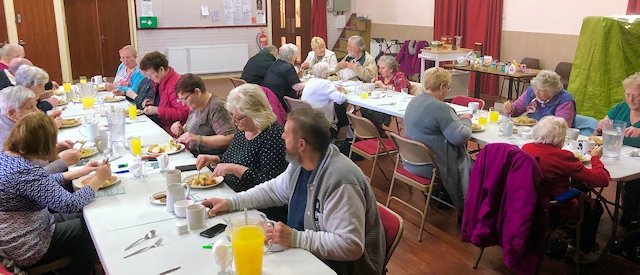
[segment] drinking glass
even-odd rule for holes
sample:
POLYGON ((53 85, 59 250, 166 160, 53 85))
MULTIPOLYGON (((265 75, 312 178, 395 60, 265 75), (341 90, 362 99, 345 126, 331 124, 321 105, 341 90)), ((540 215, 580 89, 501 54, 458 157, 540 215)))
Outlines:
POLYGON ((403 97, 403 101, 405 101, 409 98, 408 93, 408 88, 402 88, 401 91, 403 97))
POLYGON ((244 212, 235 214, 230 217, 230 223, 227 228, 231 233, 231 240, 232 244, 236 270, 237 274, 253 274, 258 275, 262 273, 262 264, 264 252, 265 230, 266 223, 269 223, 264 214, 255 212, 248 212, 244 212))
POLYGON ((626 122, 622 121, 610 120, 605 122, 602 126, 603 146, 603 158, 614 160, 618 160, 620 157, 621 148, 623 144, 624 134, 626 122))
POLYGON ((393 93, 396 92, 394 86, 390 85, 386 87, 385 96, 389 97, 395 94, 393 93))
POLYGON ((129 117, 132 121, 133 120, 137 118, 137 106, 135 105, 131 105, 128 107, 128 111, 129 117))
POLYGON ((63 84, 63 88, 64 92, 67 92, 71 90, 71 83, 69 82, 64 82, 63 84))
POLYGON ((500 112, 494 107, 490 107, 489 110, 489 122, 494 123, 498 122, 500 112))
POLYGON ((132 136, 130 139, 130 145, 131 151, 134 156, 139 156, 142 152, 141 137, 139 136, 132 136))
POLYGON ((87 77, 85 76, 80 76, 79 79, 79 83, 83 84, 87 84, 87 77))
POLYGON ((488 113, 486 110, 478 110, 477 112, 478 120, 478 124, 483 125, 487 125, 487 121, 488 113))

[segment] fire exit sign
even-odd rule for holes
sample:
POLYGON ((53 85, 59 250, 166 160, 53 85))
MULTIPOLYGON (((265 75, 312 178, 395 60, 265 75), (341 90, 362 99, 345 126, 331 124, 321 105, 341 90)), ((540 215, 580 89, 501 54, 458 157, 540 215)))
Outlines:
POLYGON ((140 28, 157 28, 157 17, 155 16, 142 16, 140 17, 139 18, 139 24, 140 28))

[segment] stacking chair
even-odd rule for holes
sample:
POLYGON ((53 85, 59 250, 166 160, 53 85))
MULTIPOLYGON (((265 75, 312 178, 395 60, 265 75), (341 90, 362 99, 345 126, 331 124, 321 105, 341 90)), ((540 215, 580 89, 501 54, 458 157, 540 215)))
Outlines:
POLYGON ((454 97, 451 101, 452 104, 467 106, 469 102, 478 102, 479 104, 478 110, 484 109, 485 103, 485 101, 481 99, 471 97, 462 95, 459 95, 454 97))
POLYGON ((293 111, 295 109, 312 108, 312 106, 308 103, 299 99, 295 99, 287 96, 283 96, 284 100, 289 110, 289 111, 293 111))
POLYGON ((386 266, 389 261, 403 234, 404 227, 403 226, 403 221, 402 217, 393 211, 381 204, 382 203, 377 202, 377 204, 385 234, 386 253, 384 265, 385 269, 385 274, 388 272, 386 266))
POLYGON ((385 179, 388 179, 382 168, 377 161, 378 157, 397 153, 396 147, 390 139, 385 137, 381 137, 378 131, 372 122, 365 118, 349 113, 347 113, 348 118, 354 130, 354 135, 350 150, 349 157, 351 157, 354 152, 369 160, 373 160, 373 163, 369 178, 371 183, 373 180, 373 175, 377 164, 385 179))
MULTIPOLYGON (((530 82, 531 78, 516 78, 518 79, 514 79, 516 87, 516 98, 518 97, 521 91, 524 91, 524 89, 530 82)), ((532 69, 540 69, 540 60, 536 58, 532 58, 526 57, 521 60, 520 64, 526 64, 527 68, 532 69)), ((503 81, 500 92, 500 96, 502 96, 502 92, 504 85, 507 80, 507 78, 503 78, 503 81)))
POLYGON ((231 82, 234 87, 237 87, 243 84, 246 84, 247 82, 245 80, 238 78, 231 77, 229 78, 231 82))
POLYGON ((556 66, 555 71, 560 77, 564 87, 564 89, 567 89, 569 82, 571 72, 572 68, 572 63, 566 62, 561 62, 556 66))
POLYGON ((420 231, 418 241, 420 241, 423 233, 424 224, 435 182, 440 179, 440 174, 438 166, 435 162, 433 155, 429 147, 422 143, 402 137, 395 133, 389 132, 388 134, 398 150, 398 154, 390 187, 386 204, 387 208, 392 200, 396 200, 416 211, 421 215, 420 231), (424 208, 421 210, 396 196, 393 196, 393 190, 396 179, 406 183, 411 186, 426 194, 426 200, 424 208), (433 175, 431 179, 418 176, 409 172, 400 165, 401 160, 416 165, 420 165, 433 164, 433 175))

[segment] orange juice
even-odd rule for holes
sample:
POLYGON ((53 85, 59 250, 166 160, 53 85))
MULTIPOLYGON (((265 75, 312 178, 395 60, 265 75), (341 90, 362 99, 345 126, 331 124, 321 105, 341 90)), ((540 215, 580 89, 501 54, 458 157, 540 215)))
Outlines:
POLYGON ((82 105, 84 109, 88 109, 93 108, 95 100, 95 98, 93 97, 82 97, 81 102, 82 100, 82 105))
POLYGON ((232 233, 232 246, 236 271, 236 275, 258 275, 262 273, 262 264, 265 234, 263 229, 259 227, 251 225, 245 225, 234 229, 232 233))
POLYGON ((132 121, 133 120, 137 118, 137 106, 135 105, 131 105, 128 107, 128 111, 129 117, 132 121))
POLYGON ((71 90, 71 83, 67 82, 63 83, 63 88, 65 92, 67 92, 71 90))
POLYGON ((368 93, 367 92, 363 92, 362 94, 361 92, 361 98, 363 99, 367 99, 368 97, 368 93))
POLYGON ((478 124, 485 125, 487 124, 487 117, 485 116, 481 116, 479 117, 478 118, 478 124))
POLYGON ((130 137, 131 148, 132 154, 135 156, 137 156, 141 154, 142 150, 141 140, 140 136, 130 137))
POLYGON ((498 122, 499 116, 499 112, 497 111, 490 111, 489 114, 489 121, 492 123, 494 123, 498 122))
POLYGON ((84 84, 88 83, 87 82, 87 80, 86 76, 80 76, 79 79, 79 83, 84 84))

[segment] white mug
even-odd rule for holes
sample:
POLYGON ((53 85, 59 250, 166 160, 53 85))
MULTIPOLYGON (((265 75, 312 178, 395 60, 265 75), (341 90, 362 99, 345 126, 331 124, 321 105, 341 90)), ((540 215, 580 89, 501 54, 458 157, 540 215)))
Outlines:
POLYGON ((96 75, 91 78, 91 82, 92 82, 97 85, 102 85, 103 83, 103 79, 102 75, 96 75))
POLYGON ((181 171, 177 169, 173 169, 166 172, 166 182, 167 186, 174 183, 181 183, 182 179, 181 175, 181 171))
POLYGON ((174 211, 174 206, 175 202, 180 200, 184 200, 188 197, 190 189, 189 184, 183 183, 181 184, 177 183, 173 183, 167 186, 167 191, 166 208, 168 212, 173 213, 174 211))
POLYGON ((591 140, 582 140, 578 142, 580 142, 581 152, 584 155, 589 154, 590 150, 595 146, 595 142, 591 140))
POLYGON ((193 204, 191 205, 186 207, 186 216, 188 227, 191 230, 199 229, 204 227, 205 226, 204 221, 205 215, 206 213, 204 205, 200 204, 193 204))
POLYGON ((570 140, 577 140, 578 136, 579 136, 580 130, 575 128, 570 128, 566 130, 566 135, 569 139, 570 140))
POLYGON ((186 217, 186 208, 189 206, 194 204, 194 201, 190 200, 179 200, 174 203, 174 212, 177 217, 182 217, 182 218, 186 217))
POLYGON ((85 122, 84 129, 84 134, 87 140, 95 141, 95 136, 96 138, 99 134, 99 126, 97 120, 96 122, 86 123, 85 122))
POLYGON ((473 114, 477 111, 479 107, 479 103, 477 102, 469 102, 468 105, 468 107, 471 113, 473 114))

